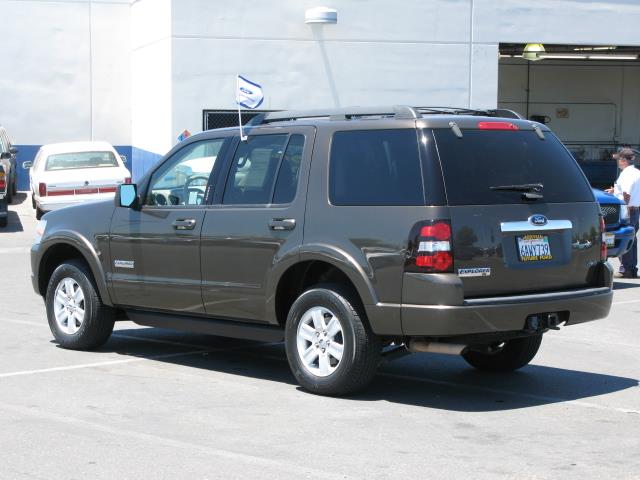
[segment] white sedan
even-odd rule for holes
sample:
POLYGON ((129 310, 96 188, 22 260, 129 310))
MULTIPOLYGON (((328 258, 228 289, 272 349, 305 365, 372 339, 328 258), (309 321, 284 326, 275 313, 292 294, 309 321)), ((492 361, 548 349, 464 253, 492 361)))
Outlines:
POLYGON ((46 212, 83 202, 113 198, 118 184, 131 183, 131 174, 114 148, 109 143, 94 141, 92 142, 75 142, 44 145, 39 150, 33 162, 25 162, 24 168, 30 168, 30 181, 33 205, 38 219, 46 212))

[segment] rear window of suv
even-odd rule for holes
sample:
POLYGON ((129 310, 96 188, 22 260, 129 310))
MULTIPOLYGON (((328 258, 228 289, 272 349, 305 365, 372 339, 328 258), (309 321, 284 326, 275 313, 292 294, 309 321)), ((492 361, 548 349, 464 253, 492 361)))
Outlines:
POLYGON ((521 192, 489 190, 491 186, 498 186, 539 183, 543 185, 543 202, 548 203, 583 202, 593 201, 593 195, 589 185, 575 160, 565 149, 557 138, 549 132, 545 132, 545 139, 541 140, 533 131, 463 130, 463 137, 458 139, 450 129, 433 129, 441 161, 448 201, 449 205, 484 205, 522 202, 521 192))
POLYGON ((349 206, 395 206, 424 205, 425 201, 416 129, 391 130, 340 131, 334 134, 331 145, 329 194, 332 205, 349 206))
POLYGON ((45 170, 48 171, 73 169, 90 168, 113 167, 119 166, 113 153, 108 151, 96 151, 94 152, 82 152, 53 154, 48 156, 45 165, 45 170))

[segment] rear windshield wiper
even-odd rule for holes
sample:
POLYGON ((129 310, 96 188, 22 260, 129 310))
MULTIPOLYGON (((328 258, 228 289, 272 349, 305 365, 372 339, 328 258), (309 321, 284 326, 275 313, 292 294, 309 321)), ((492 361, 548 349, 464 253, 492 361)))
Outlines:
POLYGON ((543 199, 542 191, 544 187, 542 183, 533 183, 531 184, 500 185, 498 186, 490 186, 489 189, 495 191, 510 191, 521 192, 523 193, 522 198, 528 200, 543 199))

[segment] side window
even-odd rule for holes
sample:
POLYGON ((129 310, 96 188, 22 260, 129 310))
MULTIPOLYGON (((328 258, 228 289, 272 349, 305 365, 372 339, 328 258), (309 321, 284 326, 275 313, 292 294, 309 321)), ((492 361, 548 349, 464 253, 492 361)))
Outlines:
POLYGON ((0 130, 0 153, 5 153, 9 151, 9 147, 5 140, 4 130, 0 130))
POLYGON ((225 138, 219 139, 206 140, 192 144, 177 152, 152 175, 145 204, 151 206, 192 206, 204 203, 206 188, 217 157, 224 142, 225 138))
POLYGON ((283 157, 288 137, 285 133, 276 135, 263 135, 251 137, 245 142, 241 142, 234 156, 227 180, 222 203, 229 205, 261 205, 271 203, 272 193, 278 167, 283 157))
POLYGON ((378 206, 424 205, 425 203, 416 129, 399 129, 393 130, 342 131, 334 134, 331 147, 329 179, 329 188, 330 200, 333 205, 378 206))
POLYGON ((281 163, 276 182, 273 200, 273 204, 284 204, 292 202, 296 193, 304 145, 304 135, 294 134, 290 138, 281 163))
POLYGON ((43 150, 39 149, 35 157, 32 168, 34 172, 35 171, 38 169, 41 160, 43 156, 42 151, 43 150))

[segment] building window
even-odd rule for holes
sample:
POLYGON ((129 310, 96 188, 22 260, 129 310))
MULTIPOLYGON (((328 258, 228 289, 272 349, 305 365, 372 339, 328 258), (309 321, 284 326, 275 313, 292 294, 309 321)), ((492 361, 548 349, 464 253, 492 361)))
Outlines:
MULTIPOLYGON (((203 131, 221 128, 234 127, 238 126, 238 110, 203 110, 203 131)), ((244 110, 240 112, 243 126, 260 113, 266 113, 270 110, 260 110, 244 111, 244 110)))

